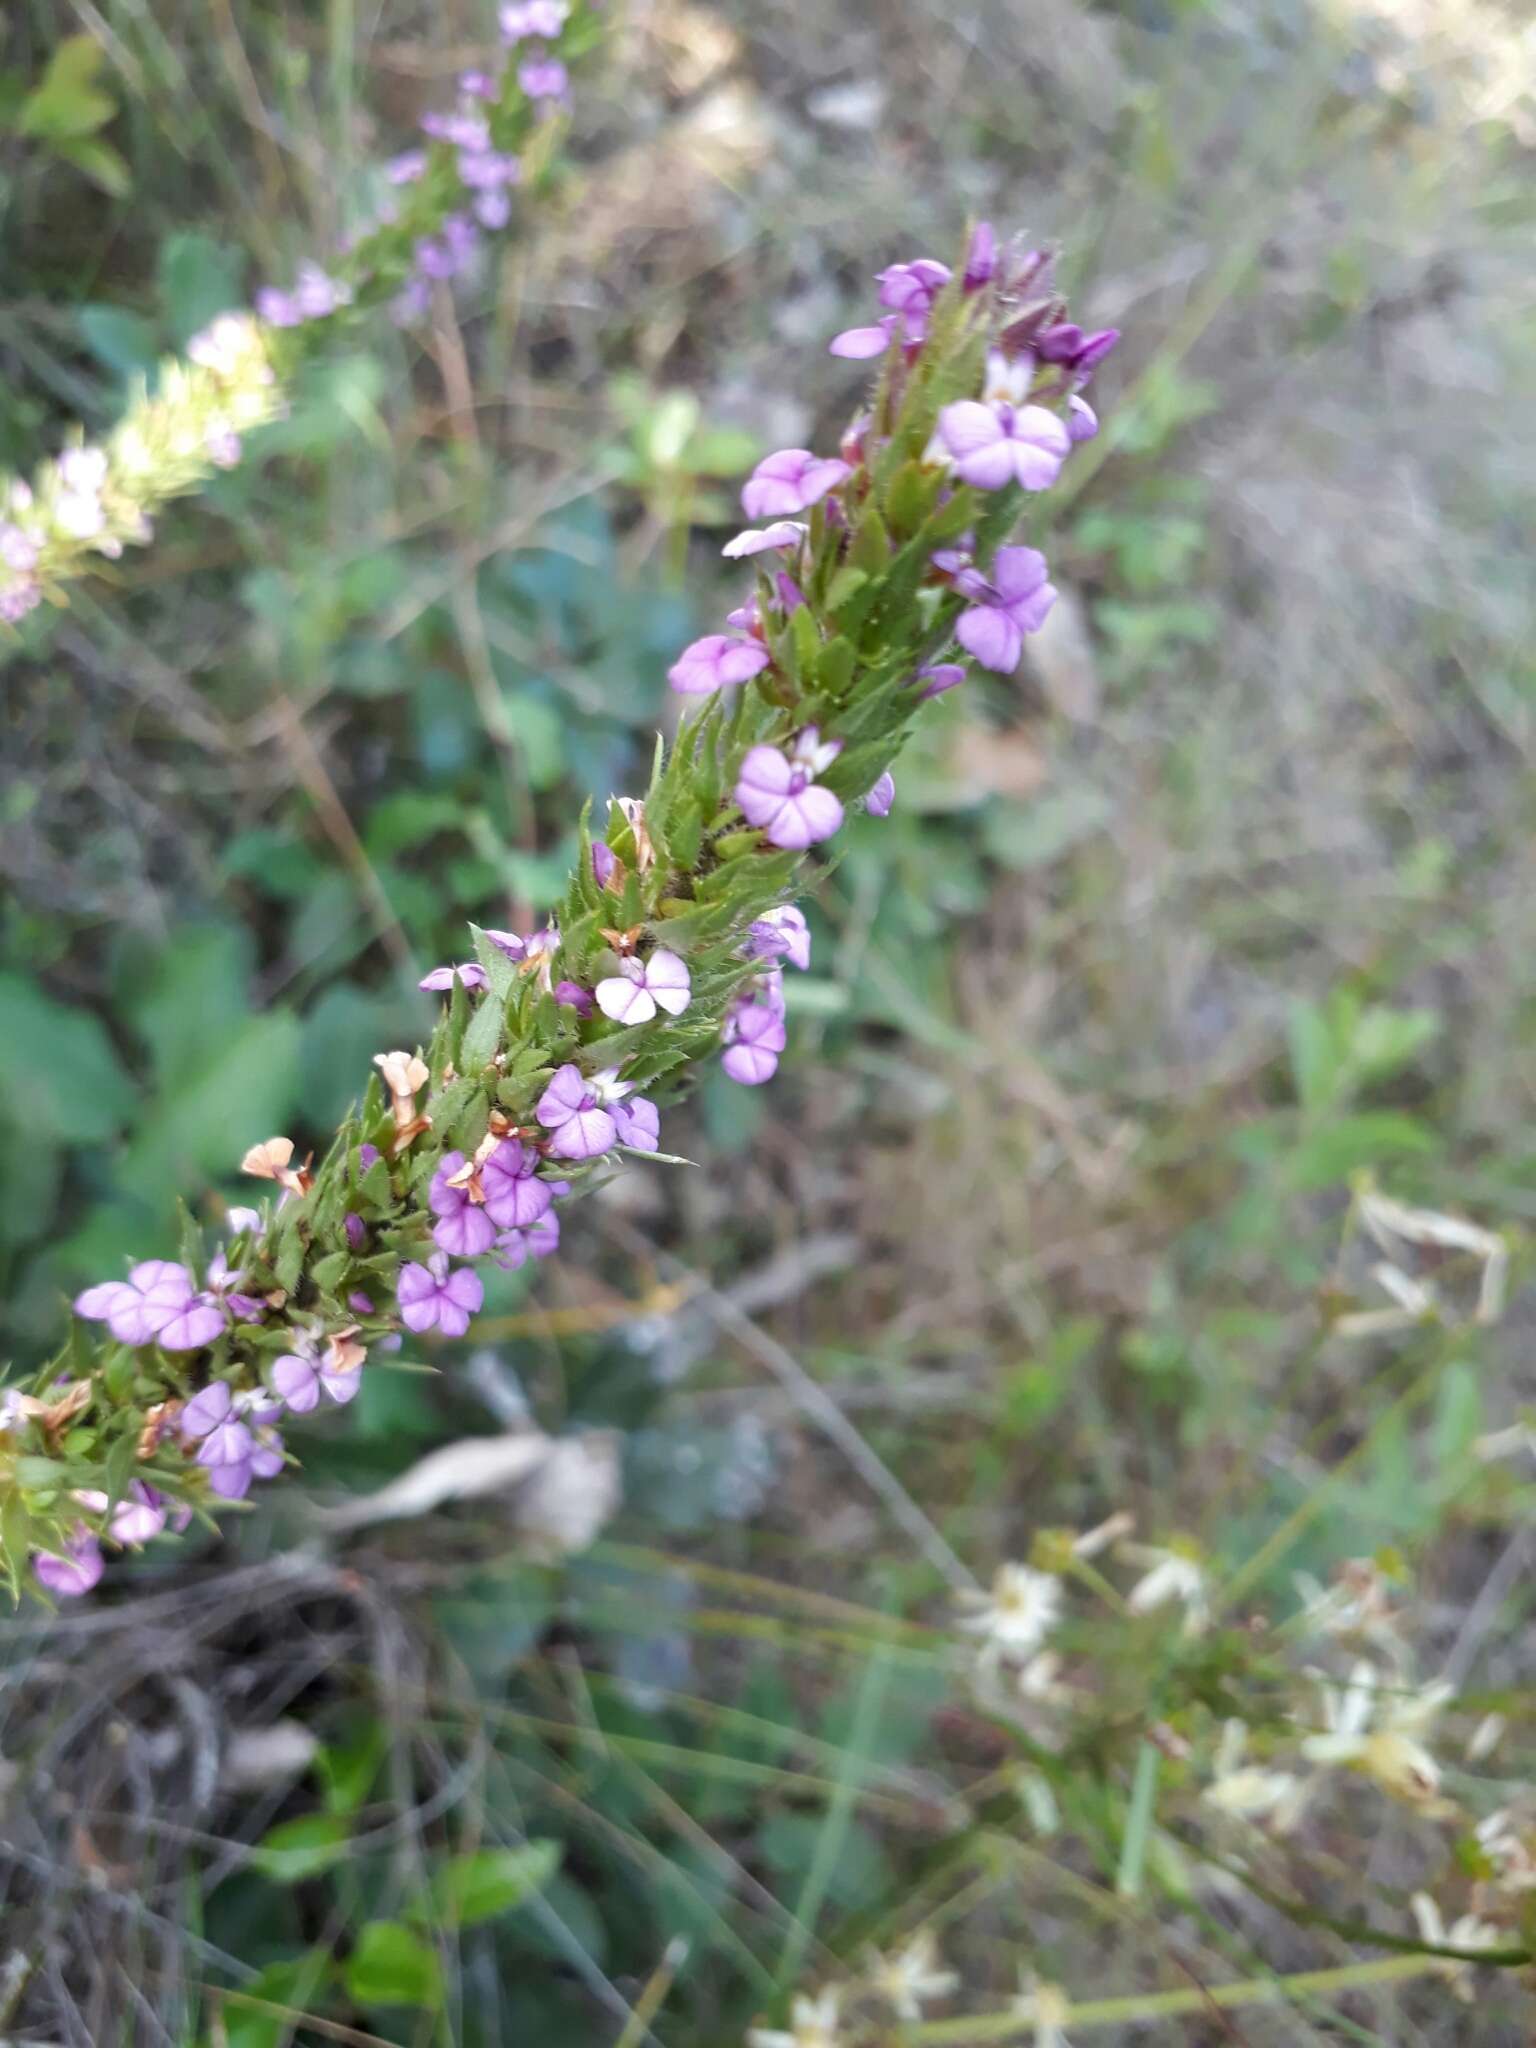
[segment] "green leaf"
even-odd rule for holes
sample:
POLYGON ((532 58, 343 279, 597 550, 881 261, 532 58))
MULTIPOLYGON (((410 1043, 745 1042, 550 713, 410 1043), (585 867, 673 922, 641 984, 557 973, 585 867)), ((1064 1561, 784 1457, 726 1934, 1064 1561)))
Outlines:
POLYGON ((437 1952, 402 1922, 374 1921, 363 1925, 344 1970, 346 1992, 358 2004, 367 2007, 402 2005, 434 2009, 440 2004, 443 1990, 441 1968, 437 1952))
POLYGON ((315 1758, 315 1769, 324 1789, 326 1804, 333 1815, 354 1814, 368 1797, 388 1749, 388 1732, 380 1721, 368 1719, 348 1742, 324 1747, 315 1758))
POLYGON ((151 371, 160 353, 157 331, 152 321, 112 305, 93 304, 82 307, 76 315, 76 322, 82 339, 93 355, 108 369, 124 379, 151 371))
POLYGON ((243 1995, 277 2010, 261 2010, 255 2005, 248 2007, 234 1994, 225 1994, 226 2002, 221 2012, 222 2032, 218 2039, 228 2048, 288 2048, 295 2038, 295 2020, 309 2010, 310 2002, 325 1983, 331 1968, 329 1948, 321 1945, 293 1961, 272 1963, 240 1987, 243 1995))
POLYGON ((499 1048, 505 1029, 504 1004, 488 989, 482 996, 463 1037, 461 1064, 465 1078, 477 1076, 492 1059, 499 1048))
POLYGON ((114 100, 96 83, 105 57, 101 48, 89 35, 67 37, 55 50, 42 79, 22 107, 17 125, 19 133, 56 144, 91 134, 111 120, 117 111, 114 100))
POLYGON ((127 163, 113 145, 95 136, 58 140, 53 145, 56 154, 70 163, 110 196, 122 198, 131 190, 131 176, 127 163))
POLYGON ((122 1165, 121 1184, 154 1200, 181 1182, 190 1169, 210 1175, 227 1173, 246 1147, 274 1134, 287 1121, 297 1090, 301 1034, 293 1014, 281 1010, 247 1018, 241 1026, 204 1047, 204 1062, 181 1077, 171 1076, 157 1114, 142 1127, 122 1165))
POLYGON ((252 1849, 250 1860, 254 1868, 277 1883, 294 1883, 321 1873, 343 1859, 348 1853, 351 1830, 347 1817, 337 1814, 308 1814, 277 1825, 252 1849))
POLYGON ((550 1839, 535 1839, 515 1848, 492 1849, 457 1857, 440 1868, 434 1878, 430 1904, 439 1923, 453 1927, 472 1926, 511 1910, 547 1885, 562 1862, 562 1844, 550 1839))
POLYGON ((6 1054, 0 1062, 0 1108, 9 1122, 39 1138, 76 1144, 107 1140, 131 1115, 137 1095, 102 1024, 91 1012, 57 1003, 20 975, 0 974, 0 1043, 6 1054))
POLYGON ((1321 1108, 1332 1098, 1341 1064, 1341 1056, 1326 1014, 1314 1005, 1298 1002, 1291 1007, 1287 1025, 1292 1075, 1298 1101, 1303 1109, 1310 1112, 1321 1108))
POLYGON ((1410 1117, 1393 1112, 1370 1112, 1336 1118, 1304 1140, 1288 1162, 1290 1184, 1303 1191, 1322 1190, 1344 1180, 1350 1173, 1386 1159, 1432 1155, 1437 1148, 1436 1133, 1410 1117))
POLYGON ((161 247, 158 265, 158 289, 176 343, 183 344, 221 313, 243 303, 244 256, 234 247, 193 231, 170 235, 161 247))

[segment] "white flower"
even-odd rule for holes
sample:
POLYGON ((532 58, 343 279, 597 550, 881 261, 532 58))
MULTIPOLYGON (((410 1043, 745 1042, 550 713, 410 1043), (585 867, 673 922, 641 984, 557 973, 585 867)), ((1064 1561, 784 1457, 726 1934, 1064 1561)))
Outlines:
POLYGON ((1040 1981, 1031 1973, 1020 1972, 1020 1993, 1012 2002, 1011 2011, 1017 2018, 1034 2023, 1034 2048, 1070 2048, 1064 2027, 1071 2014, 1070 2000, 1060 1988, 1040 1981))
POLYGON ((835 1987, 827 1989, 814 1998, 798 1996, 792 2002, 789 2030, 752 2028, 746 2036, 747 2048, 841 2048, 842 2038, 839 2025, 841 1993, 835 1987))
POLYGON ((1379 1671, 1363 1661, 1355 1665, 1345 1690, 1324 1682, 1320 1689, 1324 1730, 1303 1740, 1301 1753, 1312 1762, 1356 1768, 1394 1796, 1421 1805, 1433 1799, 1441 1779, 1438 1765, 1420 1738, 1455 1691, 1448 1682, 1438 1681, 1415 1692, 1383 1695, 1379 1671))
POLYGON ((1126 1601, 1132 1613, 1146 1614, 1174 1600, 1185 1606, 1185 1632, 1196 1634, 1208 1623, 1207 1574, 1195 1554, 1188 1547, 1122 1544, 1116 1555, 1145 1568, 1144 1575, 1130 1592, 1126 1601))
POLYGON ((925 1928, 899 1949, 886 1956, 875 1950, 870 1951, 865 1978, 871 1990, 887 2002, 899 2020, 920 2021, 922 2000, 946 1997, 957 1988, 960 1980, 956 1972, 939 1967, 938 1941, 931 1931, 925 1928))
MULTIPOLYGON (((1469 1950, 1485 1950, 1499 1947, 1503 1937, 1498 1929, 1470 1914, 1463 1915, 1447 1928, 1437 1902, 1421 1890, 1411 1895, 1410 1904, 1422 1940, 1430 1946, 1469 1950)), ((1475 1966, 1470 1960, 1445 1957, 1437 1961, 1436 1968, 1463 2001, 1470 2002, 1474 1996, 1473 1973, 1475 1966)))
POLYGON ((982 1659, 1022 1661, 1038 1649, 1057 1622, 1061 1604, 1061 1585, 1054 1575, 1023 1564, 1005 1563, 996 1570, 990 1596, 965 1592, 960 1598, 976 1606, 977 1612, 961 1618, 959 1626, 983 1635, 982 1659))
POLYGON ((1242 1720, 1227 1720, 1216 1756, 1213 1779, 1202 1795, 1209 1803, 1234 1818, 1255 1823, 1268 1820, 1282 1833, 1298 1819, 1305 1790, 1295 1773, 1267 1770, 1244 1761, 1249 1732, 1242 1720))
POLYGON ((1515 1892, 1536 1891, 1536 1837, 1529 1832, 1521 1832, 1514 1816, 1508 1809, 1500 1809, 1487 1816, 1474 1830, 1478 1845, 1496 1871, 1495 1881, 1499 1889, 1515 1892))

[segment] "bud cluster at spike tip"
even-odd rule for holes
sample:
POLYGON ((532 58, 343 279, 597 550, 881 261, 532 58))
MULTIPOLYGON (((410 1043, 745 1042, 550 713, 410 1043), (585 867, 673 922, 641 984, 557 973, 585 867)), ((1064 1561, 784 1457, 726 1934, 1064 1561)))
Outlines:
MULTIPOLYGON (((884 820, 897 800, 890 764, 922 706, 964 682, 968 661, 1008 674, 1055 599, 1043 553, 1008 536, 1070 458, 1087 381, 1114 341, 1070 326, 1042 258, 1007 251, 982 227, 957 271, 926 257, 881 272, 879 322, 836 338, 835 353, 872 364, 873 389, 836 455, 784 448, 759 463, 741 492, 750 527, 722 551, 754 579, 724 626, 681 651, 667 676, 690 710, 644 797, 614 797, 558 909, 538 932, 478 931, 472 957, 430 969, 420 987, 442 998, 431 1045, 378 1053, 367 1097, 318 1166, 282 1137, 251 1147, 244 1171, 274 1185, 267 1208, 230 1211, 226 1242, 212 1254, 142 1262, 81 1292, 74 1307, 97 1361, 84 1372, 79 1338, 0 1409, 0 1495, 20 1488, 19 1453, 100 1441, 76 1484, 25 1493, 35 1580, 55 1597, 91 1590, 107 1548, 147 1542, 211 1500, 238 1500, 291 1461, 278 1425, 351 1400, 381 1352, 468 1335, 485 1301, 485 1263, 514 1270, 559 1249, 562 1204, 606 1178, 623 1156, 660 1150, 662 1109, 650 1091, 716 1046, 726 1076, 745 1087, 770 1081, 787 1044, 786 971, 810 968, 811 932, 791 895, 805 855, 842 831, 850 812, 884 820), (127 1434, 136 1446, 132 1485, 114 1500, 97 1482, 108 1451, 127 1434)), ((546 63, 562 0, 525 0, 502 11, 511 61, 546 63)), ((477 143, 474 79, 445 144, 463 153, 477 143)))
POLYGON ((548 156, 552 117, 571 106, 570 45, 582 45, 598 16, 593 0, 533 0, 502 8, 500 48, 494 67, 461 74, 455 107, 421 117, 422 144, 396 156, 386 168, 387 191, 370 222, 323 263, 304 260, 287 286, 265 285, 256 291, 252 311, 224 313, 187 345, 185 357, 161 363, 153 383, 101 445, 71 445, 28 480, 0 478, 0 625, 16 625, 45 601, 63 602, 63 585, 94 567, 93 557, 118 558, 126 546, 148 544, 159 508, 241 461, 245 436, 284 411, 283 388, 303 352, 337 317, 387 294, 392 317, 404 324, 427 312, 434 287, 474 266, 487 235, 506 228, 514 216, 514 193, 548 156))

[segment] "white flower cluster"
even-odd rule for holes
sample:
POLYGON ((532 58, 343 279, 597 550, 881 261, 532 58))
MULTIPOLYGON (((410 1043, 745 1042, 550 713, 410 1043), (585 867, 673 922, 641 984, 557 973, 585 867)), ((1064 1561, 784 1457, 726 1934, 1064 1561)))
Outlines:
POLYGON ((151 514, 166 502, 195 488, 215 471, 239 462, 243 435, 279 414, 282 402, 262 323, 250 314, 228 313, 191 341, 185 359, 168 359, 159 369, 153 391, 143 391, 104 445, 77 443, 43 466, 30 483, 18 479, 0 488, 0 622, 15 623, 82 569, 92 553, 116 560, 126 546, 144 544, 152 537, 151 514))

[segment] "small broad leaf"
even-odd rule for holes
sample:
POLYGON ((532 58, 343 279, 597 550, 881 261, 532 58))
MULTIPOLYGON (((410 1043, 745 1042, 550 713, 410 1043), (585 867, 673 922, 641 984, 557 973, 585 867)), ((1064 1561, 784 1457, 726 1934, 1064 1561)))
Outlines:
POLYGON ((363 1925, 343 1974, 347 1993, 357 2004, 369 2007, 402 2005, 433 2009, 440 2004, 443 1989, 441 1966, 436 1951, 402 1922, 380 1920, 363 1925))
POLYGON ((101 48, 91 36, 81 34, 67 38, 55 50, 41 82, 23 104, 17 125, 21 134, 57 143, 90 135, 111 120, 117 111, 113 99, 96 83, 105 57, 101 48))
POLYGON ((554 1840, 536 1839, 515 1848, 485 1850, 455 1858, 437 1871, 432 1888, 432 1911, 443 1925, 470 1927, 510 1910, 547 1885, 562 1861, 562 1845, 554 1840))
POLYGON ((251 1852, 251 1864, 263 1875, 279 1883, 291 1883, 319 1874, 341 1860, 348 1852, 351 1825, 343 1815, 309 1814, 275 1826, 251 1852))

